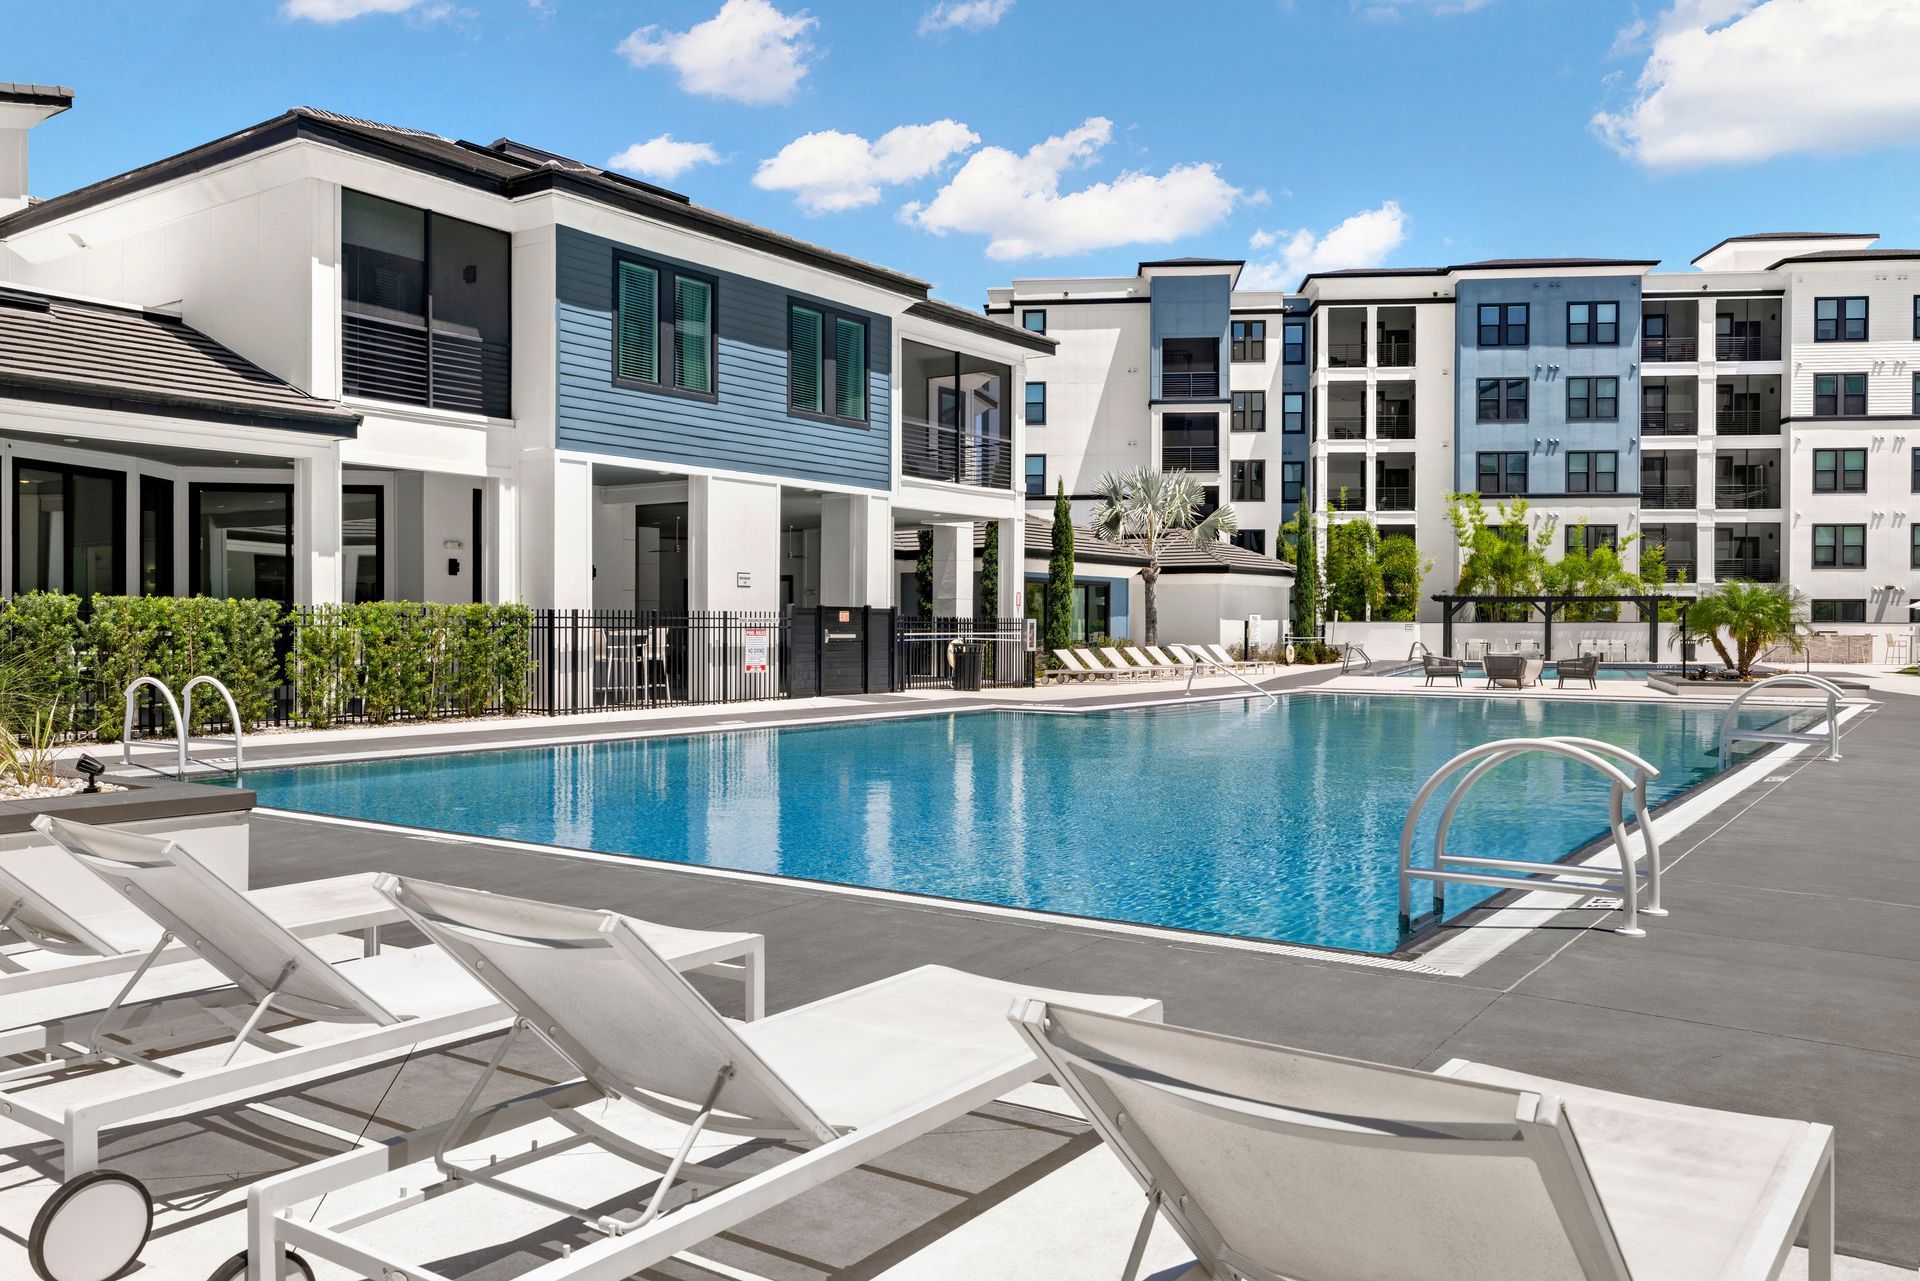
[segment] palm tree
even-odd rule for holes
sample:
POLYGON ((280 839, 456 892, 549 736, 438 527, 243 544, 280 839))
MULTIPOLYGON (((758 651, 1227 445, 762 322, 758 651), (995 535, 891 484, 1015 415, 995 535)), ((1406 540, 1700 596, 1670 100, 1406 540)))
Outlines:
POLYGON ((1685 616, 1684 638, 1693 641, 1704 640, 1711 644, 1725 666, 1735 669, 1741 679, 1747 679, 1758 656, 1783 641, 1796 654, 1804 649, 1808 619, 1801 594, 1785 586, 1769 586, 1743 581, 1729 581, 1698 597, 1685 616))
POLYGON ((1147 645, 1157 644, 1157 608, 1156 589, 1163 543, 1182 532, 1203 546, 1238 531, 1237 517, 1231 506, 1221 506, 1202 520, 1198 511, 1204 496, 1202 486, 1192 474, 1184 471, 1160 472, 1144 467, 1102 477, 1095 487, 1100 503, 1093 516, 1092 529, 1099 537, 1129 544, 1146 556, 1147 563, 1143 570, 1147 645))

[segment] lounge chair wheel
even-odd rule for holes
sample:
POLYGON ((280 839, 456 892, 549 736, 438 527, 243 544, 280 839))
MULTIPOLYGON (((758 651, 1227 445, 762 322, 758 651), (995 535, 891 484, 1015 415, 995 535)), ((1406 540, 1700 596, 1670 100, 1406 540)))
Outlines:
MULTIPOLYGON (((249 1251, 241 1250, 218 1266, 209 1276, 208 1281, 244 1281, 249 1260, 249 1251)), ((282 1252, 285 1264, 281 1274, 281 1281, 314 1281, 315 1275, 310 1264, 301 1256, 290 1250, 282 1252)))
POLYGON ((42 1206, 31 1227, 28 1240, 30 1265, 43 1281, 110 1281, 132 1265, 148 1240, 153 1217, 151 1196, 142 1181, 112 1169, 98 1169, 66 1181, 42 1206))

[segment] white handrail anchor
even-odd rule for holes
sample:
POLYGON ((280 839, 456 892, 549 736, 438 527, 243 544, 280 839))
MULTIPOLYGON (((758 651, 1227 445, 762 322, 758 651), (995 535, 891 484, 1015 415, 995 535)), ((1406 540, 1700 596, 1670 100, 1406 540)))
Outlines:
POLYGON ((1720 768, 1725 769, 1732 763, 1731 746, 1739 741, 1825 745, 1827 761, 1840 760, 1838 707, 1846 693, 1834 682, 1813 674, 1788 672, 1769 677, 1743 690, 1728 707, 1721 722, 1718 751, 1720 768), (1825 695, 1825 729, 1823 733, 1812 730, 1743 730, 1735 728, 1739 709, 1746 700, 1766 688, 1787 685, 1814 687, 1825 695))

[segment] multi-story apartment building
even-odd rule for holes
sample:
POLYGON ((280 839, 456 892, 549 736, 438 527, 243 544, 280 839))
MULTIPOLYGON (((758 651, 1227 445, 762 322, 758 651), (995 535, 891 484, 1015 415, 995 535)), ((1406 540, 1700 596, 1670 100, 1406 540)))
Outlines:
MULTIPOLYGON (((1020 318, 1041 310, 1058 351, 1028 362, 1032 380, 1068 379, 1061 396, 1047 388, 1048 419, 1029 431, 1029 476, 1063 477, 1076 495, 1119 462, 1188 465, 1215 481, 1239 451, 1182 450, 1193 406, 1166 404, 1162 348, 1172 329, 1128 313, 1129 301, 1158 308, 1162 272, 1212 282, 1179 286, 1225 293, 1228 315, 1285 327, 1282 361, 1234 363, 1208 411, 1224 413, 1255 392, 1300 406, 1302 430, 1252 443, 1245 456, 1269 459, 1330 520, 1363 513, 1387 533, 1409 534, 1436 564, 1426 591, 1440 591, 1459 571, 1446 511, 1452 492, 1528 500, 1530 521, 1588 539, 1664 546, 1670 578, 1700 585, 1733 578, 1790 582, 1807 596, 1817 625, 1907 625, 1920 583, 1920 251, 1874 248, 1873 234, 1776 233, 1731 237, 1695 259, 1692 272, 1657 273, 1648 260, 1492 260, 1439 268, 1332 271, 1309 275, 1293 295, 1237 293, 1237 263, 1142 264, 1137 280, 1025 280, 989 292, 988 313, 1020 318), (1102 368, 1130 370, 1133 380, 1098 378, 1102 368)), ((1237 502, 1250 546, 1292 511, 1268 500, 1237 502)), ((1220 348, 1244 337, 1237 324, 1220 348)))
MULTIPOLYGON (((59 197, 27 197, 27 136, 73 101, 67 89, 0 83, 0 590, 260 595, 296 604, 374 599, 517 600, 538 606, 733 610, 893 604, 893 533, 933 526, 949 614, 972 612, 964 577, 975 522, 1000 522, 1008 547, 1021 536, 1022 365, 1055 341, 931 299, 926 282, 705 209, 682 195, 506 139, 483 145, 303 108, 59 197)), ((997 612, 1017 615, 1023 588, 1009 575, 997 612)))

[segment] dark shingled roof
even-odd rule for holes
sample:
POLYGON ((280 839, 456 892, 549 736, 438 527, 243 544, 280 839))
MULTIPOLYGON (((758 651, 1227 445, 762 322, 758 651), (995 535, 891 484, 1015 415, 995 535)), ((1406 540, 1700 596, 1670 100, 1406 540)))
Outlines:
POLYGON ((1696 263, 1719 248, 1731 243, 1754 241, 1816 240, 1831 239, 1879 239, 1880 232, 1862 232, 1804 231, 1800 232, 1774 232, 1752 233, 1726 237, 1690 261, 1696 263))
POLYGON ((7 287, 0 289, 0 398, 70 404, 352 437, 362 416, 333 402, 316 399, 173 317, 129 307, 81 301, 7 287))
POLYGON ((1814 251, 1781 259, 1770 265, 1769 271, 1790 263, 1827 261, 1834 262, 1859 261, 1871 261, 1887 259, 1920 259, 1920 250, 1896 248, 1863 248, 1814 251))
POLYGON ((1531 267, 1556 268, 1608 266, 1633 267, 1657 265, 1659 260, 1648 260, 1605 258, 1550 258, 1512 258, 1484 260, 1449 266, 1448 271, 1519 268, 1531 267))
POLYGON ((1184 535, 1174 535, 1163 544, 1160 556, 1162 573, 1189 573, 1222 572, 1293 576, 1296 572, 1293 565, 1224 541, 1201 544, 1184 535))
MULTIPOLYGON (((1163 542, 1161 560, 1162 573, 1239 572, 1292 576, 1295 572, 1292 565, 1223 541, 1202 546, 1180 533, 1163 542)), ((1145 555, 1130 544, 1101 539, 1087 527, 1075 525, 1075 559, 1093 564, 1143 566, 1147 563, 1145 555)), ((1051 521, 1028 515, 1024 523, 1025 554, 1029 557, 1044 557, 1052 554, 1051 521)), ((897 530, 893 539, 896 558, 909 559, 918 555, 918 533, 913 529, 897 530)), ((974 522, 973 546, 976 553, 984 549, 986 523, 974 522)))
POLYGON ((905 314, 946 324, 1001 341, 1024 347, 1043 355, 1052 355, 1057 348, 1058 340, 1029 330, 993 320, 984 315, 935 299, 927 299, 909 304, 905 314))
POLYGON ((1142 261, 1138 263, 1138 270, 1153 267, 1206 266, 1244 266, 1244 260, 1235 260, 1190 256, 1170 259, 1142 261))
POLYGON ((0 102, 53 106, 58 110, 64 110, 71 106, 75 93, 72 88, 64 86, 54 86, 15 82, 0 82, 0 102))

